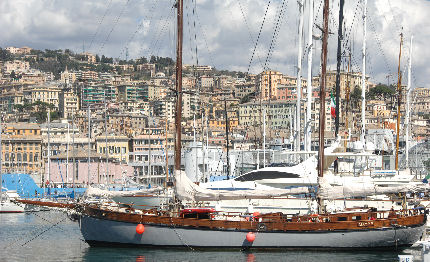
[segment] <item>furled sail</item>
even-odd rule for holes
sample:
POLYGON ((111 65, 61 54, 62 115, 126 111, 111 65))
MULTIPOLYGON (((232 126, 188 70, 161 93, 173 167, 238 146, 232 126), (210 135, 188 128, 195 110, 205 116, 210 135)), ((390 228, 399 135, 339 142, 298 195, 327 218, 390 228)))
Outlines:
POLYGON ((160 192, 163 190, 160 186, 155 188, 138 190, 124 191, 114 191, 106 190, 90 186, 89 186, 85 192, 84 196, 89 197, 96 197, 109 198, 121 196, 131 196, 138 195, 155 193, 160 192))
POLYGON ((277 197, 282 197, 290 195, 305 194, 311 193, 308 187, 300 187, 289 189, 282 189, 262 190, 238 190, 234 191, 224 190, 216 190, 205 189, 192 182, 186 175, 184 171, 177 170, 175 173, 176 186, 175 187, 177 197, 181 200, 196 201, 209 201, 228 200, 251 199, 267 199, 277 197))
POLYGON ((370 183, 356 183, 348 185, 337 186, 333 186, 323 177, 319 177, 319 186, 318 194, 321 198, 326 199, 334 199, 348 197, 356 197, 360 196, 362 197, 376 195, 395 193, 404 192, 422 192, 425 188, 421 185, 415 183, 411 183, 403 185, 395 186, 380 186, 370 183))

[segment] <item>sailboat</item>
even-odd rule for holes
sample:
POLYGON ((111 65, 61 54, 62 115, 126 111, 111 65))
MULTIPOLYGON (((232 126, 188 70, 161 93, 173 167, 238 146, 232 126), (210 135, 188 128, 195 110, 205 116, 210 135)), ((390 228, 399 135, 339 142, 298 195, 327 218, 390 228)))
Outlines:
MULTIPOLYGON (((324 197, 339 192, 338 188, 332 188, 324 183, 324 136, 325 104, 325 81, 328 33, 324 34, 323 40, 322 69, 322 77, 320 93, 320 145, 318 163, 320 189, 326 189, 318 197, 319 212, 305 216, 290 216, 279 213, 260 214, 256 212, 249 214, 234 214, 223 212, 217 212, 213 209, 201 207, 183 208, 181 204, 183 200, 194 201, 213 199, 267 198, 299 193, 308 189, 299 188, 264 191, 240 192, 223 191, 215 192, 202 188, 191 182, 180 168, 181 140, 182 64, 182 32, 183 0, 178 0, 176 6, 178 19, 176 77, 176 94, 177 98, 176 115, 175 178, 175 204, 169 211, 151 210, 136 210, 128 208, 118 208, 103 204, 80 203, 76 208, 79 214, 79 223, 82 234, 86 242, 91 245, 129 245, 167 247, 216 248, 234 248, 238 249, 261 248, 393 248, 411 245, 420 239, 425 227, 426 215, 424 210, 409 210, 382 212, 375 210, 357 211, 327 214, 324 209, 324 197)), ((328 32, 329 0, 324 1, 324 32, 328 32)))

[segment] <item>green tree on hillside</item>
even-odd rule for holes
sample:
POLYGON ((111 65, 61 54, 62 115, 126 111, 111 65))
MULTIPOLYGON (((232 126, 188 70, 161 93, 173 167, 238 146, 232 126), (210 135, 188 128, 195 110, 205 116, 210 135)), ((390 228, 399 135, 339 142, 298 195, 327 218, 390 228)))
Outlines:
POLYGON ((361 100, 361 92, 362 92, 360 87, 358 86, 356 86, 350 95, 351 106, 354 108, 358 107, 361 100))
POLYGON ((381 84, 378 84, 378 85, 374 87, 369 89, 368 93, 365 95, 370 99, 376 99, 383 100, 395 94, 395 89, 393 86, 389 86, 381 84))

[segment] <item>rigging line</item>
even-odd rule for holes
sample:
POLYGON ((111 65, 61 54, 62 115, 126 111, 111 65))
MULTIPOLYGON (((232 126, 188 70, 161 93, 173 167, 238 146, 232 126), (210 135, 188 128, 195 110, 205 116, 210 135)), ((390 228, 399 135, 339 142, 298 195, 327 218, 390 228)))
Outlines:
POLYGON ((108 4, 105 11, 98 24, 96 30, 91 39, 91 41, 88 50, 90 50, 97 34, 98 34, 102 24, 107 14, 111 7, 112 1, 113 0, 110 0, 108 3, 108 4))
MULTIPOLYGON (((250 28, 244 12, 242 6, 241 1, 239 0, 237 1, 242 15, 242 17, 244 21, 248 31, 249 35, 249 36, 251 43, 255 43, 254 42, 251 29, 250 28)), ((261 58, 258 53, 256 54, 261 66, 262 68, 263 66, 263 64, 261 58)))
POLYGON ((196 63, 197 67, 199 65, 198 52, 197 32, 196 29, 196 17, 197 7, 196 0, 193 0, 194 4, 192 12, 193 16, 193 27, 194 33, 195 49, 195 53, 196 63))
POLYGON ((281 7, 278 10, 278 14, 277 19, 274 25, 274 30, 267 55, 263 69, 263 70, 267 70, 268 68, 268 63, 270 63, 271 57, 276 44, 277 39, 281 24, 282 24, 283 18, 284 13, 285 15, 285 10, 288 3, 288 0, 284 0, 280 3, 281 7))
MULTIPOLYGON (((248 75, 249 73, 253 58, 256 52, 256 50, 261 34, 263 27, 264 26, 267 15, 270 5, 271 1, 269 0, 263 17, 263 20, 260 27, 259 32, 257 36, 252 54, 248 65, 247 74, 248 75)), ((264 66, 263 67, 264 69, 264 66)))
POLYGON ((324 1, 322 0, 321 0, 319 6, 317 10, 317 12, 315 12, 314 22, 312 23, 316 24, 317 22, 318 17, 319 19, 319 13, 321 10, 322 5, 324 1))
MULTIPOLYGON (((51 224, 55 224, 53 222, 47 219, 46 219, 43 217, 36 214, 38 212, 33 212, 32 214, 36 216, 37 217, 38 217, 43 220, 51 224)), ((66 230, 57 225, 58 228, 64 232, 66 232, 66 230)))
POLYGON ((345 41, 343 41, 343 49, 347 49, 350 44, 351 38, 351 34, 353 31, 353 27, 358 16, 360 4, 360 1, 357 1, 356 6, 354 12, 353 18, 350 26, 349 27, 349 31, 346 30, 346 26, 345 25, 345 30, 344 37, 345 41))
MULTIPOLYGON (((144 19, 142 19, 139 23, 137 28, 127 41, 125 46, 123 47, 119 56, 120 58, 128 46, 140 30, 143 28, 144 24, 144 19)), ((150 11, 150 14, 153 14, 153 10, 155 7, 155 3, 159 0, 156 0, 152 6, 152 11, 150 11)))
POLYGON ((69 218, 67 217, 64 218, 53 224, 49 227, 40 233, 36 235, 32 238, 21 245, 22 246, 24 246, 37 238, 48 231, 62 222, 67 219, 69 218))
POLYGON ((191 18, 190 20, 189 11, 189 6, 187 9, 186 3, 188 3, 188 1, 186 1, 184 8, 186 11, 186 18, 188 31, 189 37, 189 45, 191 57, 191 61, 195 60, 194 59, 193 54, 192 37, 190 22, 191 18))
MULTIPOLYGON (((156 43, 157 48, 158 47, 156 51, 156 56, 158 56, 160 50, 162 45, 157 43, 161 40, 161 38, 165 33, 165 32, 169 31, 166 29, 169 28, 173 20, 174 19, 169 19, 168 18, 167 23, 165 23, 163 28, 162 29, 158 39, 156 43)), ((173 17, 175 14, 173 11, 172 13, 173 17)))
POLYGON ((127 0, 120 12, 118 16, 117 16, 111 29, 106 37, 99 50, 99 53, 102 53, 103 50, 105 45, 106 44, 119 21, 125 10, 130 1, 131 0, 127 0))
POLYGON ((167 24, 170 24, 170 20, 171 12, 174 11, 174 5, 172 5, 171 8, 166 15, 166 16, 161 18, 161 21, 158 25, 158 29, 156 33, 153 38, 149 47, 148 54, 149 56, 153 56, 154 54, 154 50, 159 41, 159 40, 163 34, 167 24), (161 28, 160 30, 160 25, 161 23, 161 28))
MULTIPOLYGON (((149 15, 148 22, 149 20, 148 28, 151 28, 152 22, 153 17, 155 13, 156 4, 160 2, 157 0, 153 2, 153 4, 149 10, 149 15)), ((139 50, 138 54, 140 54, 144 53, 143 51, 144 45, 141 45, 140 49, 139 50)), ((149 48, 147 47, 146 46, 145 51, 149 48)))
POLYGON ((374 23, 370 16, 368 16, 368 18, 369 24, 374 34, 374 37, 376 41, 377 46, 383 57, 386 68, 389 74, 392 74, 392 70, 390 69, 388 61, 384 51, 382 47, 381 40, 376 32, 376 28, 374 23))
POLYGON ((392 7, 391 2, 392 1, 388 0, 386 1, 388 2, 391 13, 396 27, 396 31, 397 30, 399 34, 403 31, 403 27, 401 26, 399 26, 399 24, 397 20, 392 7))
POLYGON ((210 63, 215 66, 215 65, 212 53, 209 48, 207 39, 206 34, 202 25, 200 21, 200 18, 196 9, 196 15, 197 21, 201 31, 205 44, 207 50, 209 54, 210 63))

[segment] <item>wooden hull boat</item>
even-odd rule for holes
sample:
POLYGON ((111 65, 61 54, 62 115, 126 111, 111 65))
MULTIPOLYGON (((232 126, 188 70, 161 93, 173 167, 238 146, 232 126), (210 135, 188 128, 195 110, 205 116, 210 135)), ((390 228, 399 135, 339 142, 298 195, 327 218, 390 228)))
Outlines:
POLYGON ((420 239, 425 229, 425 214, 415 214, 404 212, 389 216, 388 212, 374 212, 348 213, 320 216, 287 217, 279 213, 263 215, 259 217, 227 216, 214 213, 202 218, 197 217, 193 218, 176 217, 154 211, 140 212, 124 211, 100 208, 95 206, 82 206, 80 221, 80 228, 85 241, 91 245, 132 245, 141 246, 211 248, 233 248, 237 249, 252 248, 264 249, 279 248, 327 248, 331 249, 356 248, 395 248, 410 246, 420 239), (135 231, 138 224, 143 224, 144 231, 141 235, 135 231), (255 238, 252 242, 247 240, 248 234, 253 234, 255 238))

